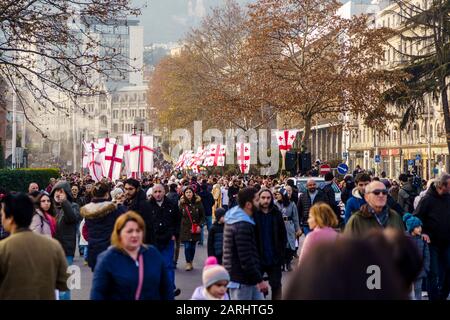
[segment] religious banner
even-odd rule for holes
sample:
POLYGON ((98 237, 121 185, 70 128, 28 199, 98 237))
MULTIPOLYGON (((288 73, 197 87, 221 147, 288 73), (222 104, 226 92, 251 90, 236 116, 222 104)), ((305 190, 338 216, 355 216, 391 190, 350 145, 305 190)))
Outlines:
POLYGON ((299 130, 288 130, 278 131, 276 132, 276 136, 280 152, 281 152, 283 160, 282 163, 282 170, 285 170, 285 160, 286 152, 290 150, 296 137, 296 135, 299 130))
POLYGON ((129 158, 130 152, 130 137, 132 136, 136 136, 136 134, 123 134, 124 155, 124 158, 125 170, 128 178, 137 178, 137 172, 132 172, 130 166, 130 156, 129 158))
POLYGON ((99 153, 103 154, 106 150, 106 144, 109 143, 115 144, 116 143, 116 139, 115 138, 111 138, 107 137, 108 138, 102 138, 98 139, 98 145, 99 153))
POLYGON ((106 143, 103 163, 103 171, 105 176, 113 181, 120 179, 122 165, 124 153, 124 147, 120 145, 113 143, 106 143))
POLYGON ((236 144, 237 156, 237 161, 240 171, 245 174, 249 173, 250 167, 250 143, 238 143, 236 144))
POLYGON ((225 164, 226 147, 225 145, 217 144, 211 144, 210 146, 203 164, 205 166, 224 166, 225 164))
POLYGON ((87 144, 88 152, 88 165, 87 165, 91 176, 94 181, 97 182, 101 181, 101 180, 103 176, 102 161, 102 157, 100 153, 98 151, 98 146, 95 142, 91 142, 87 144))
POLYGON ((145 136, 141 134, 134 136, 130 136, 130 147, 129 154, 130 166, 131 172, 136 172, 140 175, 144 172, 153 172, 153 155, 155 151, 153 148, 153 136, 145 136))

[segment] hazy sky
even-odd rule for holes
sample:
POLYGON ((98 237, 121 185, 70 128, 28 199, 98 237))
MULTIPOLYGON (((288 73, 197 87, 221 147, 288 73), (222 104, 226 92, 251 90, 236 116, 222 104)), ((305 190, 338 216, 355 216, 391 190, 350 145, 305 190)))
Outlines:
MULTIPOLYGON (((219 6, 223 4, 225 0, 132 0, 135 5, 141 6, 147 4, 146 8, 142 9, 142 15, 139 17, 140 23, 144 28, 144 44, 167 42, 174 42, 182 38, 185 33, 193 26, 198 25, 204 15, 207 14, 211 7, 219 6)), ((255 0, 236 0, 241 4, 246 4, 255 0)))

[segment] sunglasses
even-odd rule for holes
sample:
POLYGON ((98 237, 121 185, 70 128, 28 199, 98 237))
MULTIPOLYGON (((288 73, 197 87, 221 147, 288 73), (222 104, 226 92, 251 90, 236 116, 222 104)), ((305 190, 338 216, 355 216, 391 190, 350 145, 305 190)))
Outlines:
POLYGON ((372 193, 376 195, 377 196, 381 195, 380 194, 384 195, 384 196, 388 194, 388 191, 385 189, 379 189, 375 190, 369 193, 372 193))

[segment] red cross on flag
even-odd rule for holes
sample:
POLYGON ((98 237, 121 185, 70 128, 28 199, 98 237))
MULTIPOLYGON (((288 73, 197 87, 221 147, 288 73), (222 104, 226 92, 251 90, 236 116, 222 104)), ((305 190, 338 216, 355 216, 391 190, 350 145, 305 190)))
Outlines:
POLYGON ((188 164, 189 167, 193 167, 202 165, 207 153, 207 149, 206 149, 201 146, 197 148, 197 152, 193 155, 188 164))
POLYGON ((132 172, 130 166, 130 156, 129 158, 130 152, 130 137, 132 136, 136 136, 136 134, 123 134, 124 154, 124 158, 125 168, 127 175, 128 178, 133 177, 131 178, 136 178, 137 176, 137 172, 132 172))
POLYGON ((225 164, 225 153, 226 155, 225 145, 217 144, 211 144, 207 153, 206 160, 205 158, 204 165, 207 166, 224 166, 225 164))
POLYGON ((98 139, 98 143, 99 153, 103 154, 106 150, 106 144, 109 143, 115 144, 116 143, 116 139, 115 138, 111 138, 107 137, 108 138, 102 138, 98 139))
POLYGON ((184 163, 185 156, 187 151, 183 151, 183 153, 179 155, 179 157, 177 161, 174 166, 175 169, 181 169, 184 163))
POLYGON ((83 141, 82 143, 83 147, 83 153, 82 168, 88 169, 89 161, 89 156, 92 151, 91 150, 91 144, 92 142, 83 141))
POLYGON ((120 178, 122 162, 123 162, 124 151, 124 147, 120 145, 113 143, 106 143, 103 163, 102 161, 104 175, 114 181, 120 178))
POLYGON ((242 173, 246 174, 249 173, 250 165, 250 143, 238 143, 236 144, 237 154, 237 159, 238 165, 242 173))
POLYGON ((100 182, 103 176, 102 161, 102 157, 100 153, 98 151, 98 146, 95 142, 90 142, 88 145, 88 166, 90 174, 92 178, 95 182, 100 182))
POLYGON ((279 147, 280 151, 289 151, 292 147, 294 141, 296 137, 296 135, 299 130, 285 130, 281 131, 277 131, 276 134, 277 140, 279 147))
POLYGON ((141 175, 144 172, 153 172, 153 155, 155 151, 153 148, 153 136, 145 136, 141 134, 140 135, 132 136, 130 138, 130 152, 129 156, 130 162, 130 168, 132 172, 136 172, 141 175))

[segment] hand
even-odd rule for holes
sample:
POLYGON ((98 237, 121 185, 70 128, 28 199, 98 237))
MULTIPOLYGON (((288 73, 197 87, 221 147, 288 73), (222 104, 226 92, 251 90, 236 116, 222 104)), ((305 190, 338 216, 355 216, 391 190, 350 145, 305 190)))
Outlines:
POLYGON ((176 237, 173 235, 171 239, 171 240, 176 241, 176 237))
POLYGON ((426 234, 422 234, 422 239, 428 243, 428 245, 431 241, 428 235, 426 234))
POLYGON ((268 291, 268 287, 269 289, 267 281, 261 281, 261 282, 257 284, 257 287, 259 291, 263 293, 267 293, 268 291))
POLYGON ((299 238, 303 233, 303 232, 300 228, 296 233, 296 237, 299 238))

